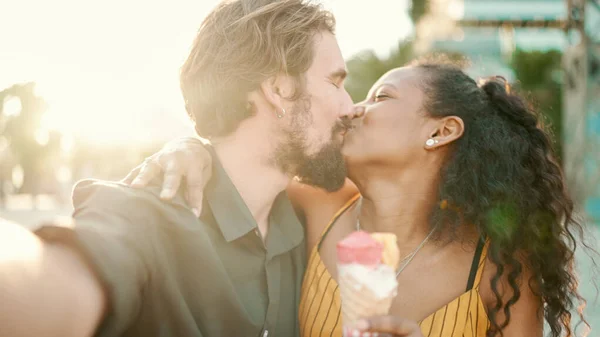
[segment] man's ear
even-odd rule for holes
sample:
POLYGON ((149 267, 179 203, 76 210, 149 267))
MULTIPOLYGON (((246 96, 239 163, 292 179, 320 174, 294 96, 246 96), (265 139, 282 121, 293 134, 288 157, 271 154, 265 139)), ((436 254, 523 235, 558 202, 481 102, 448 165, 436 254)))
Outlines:
POLYGON ((459 117, 455 116, 448 116, 439 120, 437 126, 430 134, 428 139, 425 143, 426 149, 432 150, 450 144, 458 139, 463 135, 464 131, 464 124, 463 120, 459 117))
POLYGON ((293 81, 291 77, 287 75, 276 75, 267 79, 260 84, 260 91, 268 105, 273 109, 273 113, 280 118, 285 114, 285 108, 287 99, 293 95, 293 81))

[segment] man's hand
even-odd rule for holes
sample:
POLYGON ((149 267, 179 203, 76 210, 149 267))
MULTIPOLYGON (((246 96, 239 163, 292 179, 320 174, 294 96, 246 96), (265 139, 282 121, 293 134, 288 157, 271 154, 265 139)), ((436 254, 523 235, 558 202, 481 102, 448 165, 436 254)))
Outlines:
POLYGON ((352 328, 351 336, 360 336, 381 337, 385 336, 402 337, 423 337, 419 326, 416 322, 393 316, 379 316, 361 320, 355 323, 352 328))
POLYGON ((199 216, 202 209, 203 195, 203 190, 212 175, 212 159, 201 140, 196 138, 183 138, 169 142, 158 152, 149 157, 141 164, 129 173, 123 182, 135 188, 142 188, 162 172, 164 172, 164 177, 162 190, 160 195, 162 199, 167 200, 172 199, 180 187, 181 181, 185 176, 186 184, 186 199, 196 216, 199 216))

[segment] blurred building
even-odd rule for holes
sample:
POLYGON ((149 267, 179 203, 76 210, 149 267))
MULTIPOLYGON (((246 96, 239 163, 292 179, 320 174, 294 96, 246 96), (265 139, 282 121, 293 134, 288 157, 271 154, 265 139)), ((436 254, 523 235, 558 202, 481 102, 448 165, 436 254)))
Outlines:
POLYGON ((487 27, 483 26, 473 27, 467 27, 456 24, 456 20, 483 21, 517 20, 521 21, 567 20, 567 6, 565 0, 432 0, 432 16, 424 20, 418 27, 421 50, 436 50, 448 52, 456 52, 468 56, 473 62, 473 68, 469 71, 475 76, 493 74, 502 75, 510 79, 514 79, 514 74, 508 63, 512 54, 516 49, 529 50, 563 50, 566 44, 566 38, 563 30, 552 28, 541 28, 487 27), (432 25, 433 22, 445 22, 441 25, 432 25))
POLYGON ((566 72, 557 75, 556 80, 564 84, 565 91, 563 107, 563 139, 564 163, 571 189, 585 206, 588 213, 596 222, 600 224, 600 0, 431 0, 430 14, 417 24, 417 52, 434 51, 454 52, 468 56, 474 62, 468 71, 474 77, 501 75, 512 81, 516 77, 510 65, 513 53, 517 49, 527 51, 542 51, 557 50, 565 55, 563 61, 566 72), (569 4, 585 4, 584 26, 586 38, 575 28, 567 35, 564 30, 565 23, 573 22, 574 12, 569 10, 569 4), (579 60, 572 59, 579 54, 579 60))

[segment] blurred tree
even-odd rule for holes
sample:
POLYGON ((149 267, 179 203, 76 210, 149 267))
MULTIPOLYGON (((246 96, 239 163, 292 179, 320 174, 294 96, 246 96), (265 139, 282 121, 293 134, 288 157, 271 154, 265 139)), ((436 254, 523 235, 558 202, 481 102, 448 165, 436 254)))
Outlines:
MULTIPOLYGON (((350 74, 347 82, 346 87, 352 98, 356 102, 362 101, 366 96, 370 88, 378 78, 393 68, 402 66, 409 62, 414 56, 413 45, 413 41, 407 40, 398 42, 397 47, 392 50, 388 57, 384 58, 380 58, 371 50, 365 50, 357 54, 347 61, 347 66, 350 74)), ((431 0, 412 0, 409 12, 413 24, 415 24, 428 13, 431 0)))
POLYGON ((364 100, 369 90, 376 80, 392 68, 399 67, 405 64, 411 60, 413 56, 412 41, 401 41, 396 48, 393 49, 387 58, 380 58, 371 50, 362 51, 347 61, 347 65, 349 72, 349 76, 346 84, 346 88, 355 103, 364 100))
POLYGON ((412 3, 409 12, 411 18, 413 23, 415 24, 428 12, 430 3, 430 0, 412 0, 412 3))
POLYGON ((527 94, 529 100, 534 106, 539 111, 545 116, 550 128, 554 135, 556 150, 560 158, 562 151, 561 143, 562 135, 562 69, 561 65, 562 55, 559 51, 527 51, 517 50, 513 55, 511 65, 514 71, 518 81, 517 85, 522 92, 527 94))
POLYGON ((47 108, 46 101, 35 94, 35 83, 30 82, 23 84, 16 84, 0 92, 0 117, 2 121, 2 127, 0 134, 7 142, 11 152, 23 171, 23 180, 19 189, 19 193, 30 193, 34 195, 38 194, 42 180, 42 173, 44 169, 44 163, 48 156, 56 152, 56 147, 60 148, 60 143, 54 139, 50 142, 49 135, 44 136, 41 129, 41 119, 47 108), (20 109, 9 114, 4 111, 5 103, 12 98, 19 101, 20 109))

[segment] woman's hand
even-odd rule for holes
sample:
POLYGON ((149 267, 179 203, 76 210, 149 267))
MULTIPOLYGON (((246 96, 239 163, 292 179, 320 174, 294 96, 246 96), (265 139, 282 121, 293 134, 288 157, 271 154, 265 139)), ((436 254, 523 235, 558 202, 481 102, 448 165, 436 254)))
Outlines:
POLYGON ((372 337, 394 336, 392 337, 423 337, 420 327, 416 322, 389 315, 387 316, 378 316, 360 320, 353 324, 352 331, 347 335, 351 336, 372 337))
POLYGON ((164 172, 164 176, 162 189, 160 196, 163 200, 168 200, 173 198, 180 187, 181 181, 185 176, 186 184, 186 199, 193 212, 198 217, 202 209, 203 191, 212 174, 212 159, 208 151, 200 139, 190 137, 175 140, 168 143, 158 152, 147 158, 124 178, 123 182, 135 188, 140 188, 145 186, 162 172, 164 172))

